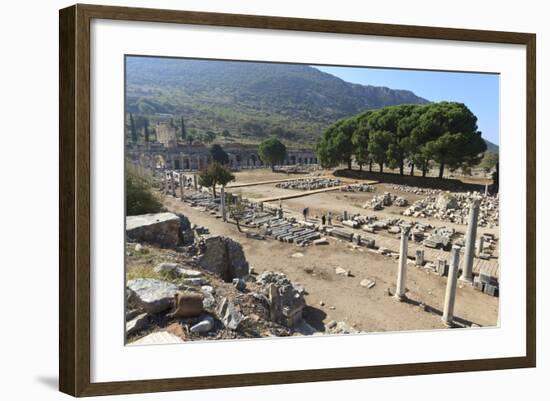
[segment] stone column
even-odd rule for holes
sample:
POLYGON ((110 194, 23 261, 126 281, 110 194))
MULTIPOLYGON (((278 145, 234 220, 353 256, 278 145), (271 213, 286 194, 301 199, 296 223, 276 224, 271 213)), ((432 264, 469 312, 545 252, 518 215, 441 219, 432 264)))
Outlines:
POLYGON ((185 178, 183 174, 180 173, 179 176, 180 195, 180 197, 183 202, 184 196, 184 182, 185 178))
POLYGON ((471 203, 467 230, 467 234, 465 248, 465 258, 461 278, 460 276, 461 281, 464 281, 472 283, 473 281, 473 262, 475 251, 476 234, 477 230, 477 224, 479 212, 480 200, 479 198, 474 198, 471 203))
POLYGON ((445 259, 439 258, 438 258, 436 266, 436 271, 439 276, 443 276, 447 275, 447 263, 445 259))
POLYGON ((193 180, 194 190, 197 191, 198 189, 197 174, 194 174, 193 176, 193 180))
POLYGON ((478 258, 479 256, 479 255, 483 253, 484 247, 484 237, 482 236, 481 235, 478 241, 477 254, 478 258))
POLYGON ((396 289, 395 298, 401 301, 406 299, 405 291, 406 293, 406 279, 407 267, 408 245, 408 237, 411 226, 409 225, 402 225, 401 228, 400 257, 399 255, 398 269, 396 289))
POLYGON ((420 267, 424 265, 424 250, 422 249, 417 249, 415 255, 415 262, 416 266, 420 266, 420 267))
POLYGON ((173 197, 176 197, 175 182, 174 176, 174 172, 172 171, 170 171, 170 176, 171 192, 173 197))
POLYGON ((226 187, 222 186, 220 192, 220 201, 221 209, 222 219, 225 223, 227 221, 226 210, 225 192, 225 188, 226 187))
POLYGON ((453 321, 453 317, 455 300, 456 296, 457 280, 459 263, 460 253, 460 246, 454 245, 451 251, 451 260, 449 268, 446 291, 445 299, 444 308, 442 319, 444 323, 447 327, 452 327, 453 321))

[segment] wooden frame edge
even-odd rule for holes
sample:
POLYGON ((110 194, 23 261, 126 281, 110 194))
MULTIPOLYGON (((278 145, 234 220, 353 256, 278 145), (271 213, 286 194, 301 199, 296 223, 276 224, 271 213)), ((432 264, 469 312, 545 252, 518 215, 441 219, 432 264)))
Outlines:
POLYGON ((59 82, 60 159, 59 186, 60 261, 59 272, 59 390, 72 396, 88 396, 167 391, 353 379, 536 367, 536 161, 534 156, 536 147, 536 34, 525 33, 488 31, 326 20, 150 9, 78 4, 59 11, 59 55, 60 59, 59 82), (527 45, 527 154, 534 157, 527 157, 527 251, 526 356, 522 357, 377 366, 260 373, 202 377, 96 383, 90 383, 90 132, 89 96, 90 92, 90 21, 93 18, 156 22, 198 24, 203 25, 389 36, 409 38, 505 43, 527 45))
POLYGON ((75 71, 75 6, 60 11, 59 40, 59 150, 60 157, 59 164, 59 332, 59 386, 60 390, 71 395, 75 395, 75 378, 76 362, 74 358, 76 351, 75 342, 76 334, 74 328, 77 319, 75 307, 76 295, 74 283, 76 264, 74 260, 75 256, 74 246, 75 242, 74 181, 75 177, 74 164, 75 156, 74 147, 76 131, 74 110, 76 101, 75 82, 76 77, 75 71))

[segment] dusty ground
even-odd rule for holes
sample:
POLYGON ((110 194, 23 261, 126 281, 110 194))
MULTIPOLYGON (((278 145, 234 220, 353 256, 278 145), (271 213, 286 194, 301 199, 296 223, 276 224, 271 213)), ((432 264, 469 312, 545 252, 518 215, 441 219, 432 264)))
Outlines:
MULTIPOLYGON (((230 236, 242 244, 247 258, 256 273, 269 270, 285 272, 292 281, 301 283, 307 291, 306 299, 309 306, 305 314, 309 323, 322 330, 325 324, 331 320, 344 321, 359 330, 372 331, 435 329, 443 328, 440 315, 443 307, 446 279, 409 265, 407 283, 409 302, 405 303, 396 302, 392 297, 387 295, 387 288, 394 292, 398 262, 394 258, 372 253, 365 248, 353 249, 350 245, 331 238, 328 246, 311 246, 303 248, 269 239, 265 240, 250 239, 238 231, 235 225, 225 223, 210 214, 204 213, 170 196, 166 196, 164 202, 168 209, 185 214, 192 222, 209 228, 212 234, 230 236), (351 270, 352 276, 348 277, 335 275, 336 266, 351 270), (377 281, 372 289, 366 289, 358 284, 366 278, 377 281), (425 312, 423 305, 430 307, 434 312, 425 312)), ((417 199, 417 195, 392 190, 379 183, 376 193, 353 193, 331 192, 284 201, 283 206, 286 212, 297 214, 306 206, 310 207, 313 215, 332 210, 333 214, 341 213, 344 207, 348 212, 369 214, 373 211, 363 209, 362 205, 376 194, 388 191, 404 196, 411 202, 417 199)), ((455 310, 456 320, 468 324, 473 323, 483 326, 493 326, 497 324, 498 312, 498 299, 476 291, 468 286, 458 288, 455 310)), ((237 183, 284 179, 285 175, 263 170, 251 170, 237 173, 237 183)), ((268 196, 280 192, 287 194, 289 190, 276 188, 274 183, 231 190, 251 198, 268 196)), ((391 207, 377 213, 381 217, 385 214, 397 216, 401 208, 391 207)), ((426 221, 433 224, 444 225, 449 223, 426 221)), ((491 228, 480 231, 491 232, 491 228)), ((465 226, 458 226, 463 231, 465 226)))
MULTIPOLYGON (((438 226, 452 227, 459 232, 465 232, 465 225, 451 223, 429 218, 408 218, 400 215, 407 207, 390 206, 378 211, 363 208, 364 203, 369 201, 376 195, 380 195, 387 192, 406 198, 411 204, 427 195, 418 195, 393 189, 389 184, 380 183, 375 185, 375 192, 348 192, 332 191, 283 201, 283 208, 287 214, 300 215, 302 210, 307 206, 310 210, 311 217, 319 216, 331 211, 334 216, 342 214, 344 210, 351 214, 376 215, 380 219, 387 217, 397 217, 412 221, 417 221, 438 226)), ((273 184, 265 184, 231 189, 227 191, 238 194, 252 200, 272 196, 282 196, 301 191, 278 188, 273 184)), ((498 236, 498 228, 478 227, 478 233, 490 233, 498 236)), ((274 207, 278 207, 279 201, 269 203, 274 207)), ((356 180, 345 180, 351 182, 356 180)))

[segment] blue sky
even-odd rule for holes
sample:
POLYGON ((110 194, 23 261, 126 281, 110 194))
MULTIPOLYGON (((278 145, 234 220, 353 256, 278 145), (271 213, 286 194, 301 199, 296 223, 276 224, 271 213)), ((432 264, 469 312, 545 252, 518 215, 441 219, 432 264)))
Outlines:
POLYGON ((313 66, 320 70, 331 74, 349 82, 367 85, 383 86, 395 89, 404 89, 412 91, 417 95, 431 101, 454 101, 464 103, 478 118, 478 125, 483 137, 494 143, 499 145, 499 76, 495 74, 408 70, 353 67, 337 67, 313 66))

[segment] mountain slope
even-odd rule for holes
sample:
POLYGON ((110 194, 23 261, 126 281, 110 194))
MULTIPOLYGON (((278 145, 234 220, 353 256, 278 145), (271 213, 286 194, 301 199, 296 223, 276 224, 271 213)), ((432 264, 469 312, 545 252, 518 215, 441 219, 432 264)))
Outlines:
POLYGON ((158 113, 172 114, 175 119, 183 115, 188 129, 199 134, 209 131, 220 133, 227 130, 225 140, 237 140, 245 142, 257 142, 270 135, 277 135, 294 144, 311 145, 320 135, 323 130, 337 119, 356 114, 367 109, 407 103, 428 103, 410 91, 352 84, 306 65, 223 61, 193 60, 168 58, 128 57, 126 61, 127 96, 126 111, 147 116, 152 120, 165 118, 158 113))
POLYGON ((493 143, 486 139, 484 139, 487 146, 487 151, 495 153, 499 153, 499 146, 493 143))

